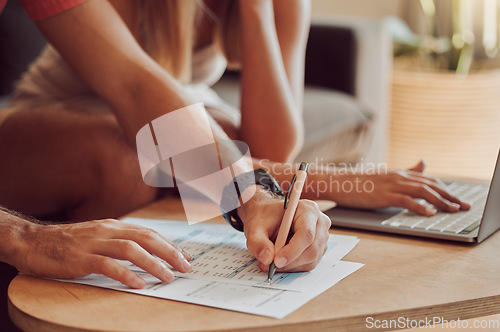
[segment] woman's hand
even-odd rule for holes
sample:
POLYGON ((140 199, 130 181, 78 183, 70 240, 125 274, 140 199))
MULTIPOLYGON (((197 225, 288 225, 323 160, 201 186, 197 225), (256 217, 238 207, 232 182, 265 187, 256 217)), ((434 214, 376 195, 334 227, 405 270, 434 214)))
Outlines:
POLYGON ((309 271, 315 268, 326 251, 331 223, 330 219, 320 211, 316 203, 309 200, 300 200, 294 218, 289 237, 289 242, 275 255, 274 243, 284 214, 283 199, 273 197, 262 189, 258 189, 254 197, 244 205, 237 210, 244 223, 244 230, 247 240, 247 249, 259 260, 259 267, 266 272, 273 260, 279 271, 309 271))
POLYGON ((456 212, 460 210, 468 210, 470 205, 453 196, 448 192, 444 183, 438 179, 423 175, 425 165, 422 160, 417 166, 408 170, 393 170, 383 174, 367 175, 361 174, 340 175, 334 178, 339 181, 338 192, 332 192, 330 198, 334 200, 340 205, 356 208, 364 208, 369 209, 393 206, 402 207, 421 215, 431 216, 436 214, 438 209, 445 212, 456 212), (434 206, 435 208, 427 206, 415 200, 415 198, 421 198, 434 206), (351 183, 345 186, 346 181, 351 183))
POLYGON ((54 225, 41 225, 27 222, 20 235, 21 245, 17 251, 14 264, 19 271, 28 275, 65 278, 81 277, 93 273, 103 274, 133 288, 141 288, 145 285, 145 281, 129 269, 117 263, 114 259, 127 260, 145 270, 164 282, 171 282, 174 278, 174 273, 158 259, 154 255, 166 261, 179 271, 184 273, 191 271, 191 266, 187 261, 191 259, 186 253, 153 230, 115 220, 100 220, 74 224, 54 225))

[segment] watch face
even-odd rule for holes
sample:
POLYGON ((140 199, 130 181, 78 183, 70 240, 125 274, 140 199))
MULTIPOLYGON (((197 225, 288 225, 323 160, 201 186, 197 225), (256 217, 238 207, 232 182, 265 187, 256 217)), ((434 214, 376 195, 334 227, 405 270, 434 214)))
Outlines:
POLYGON ((255 177, 255 183, 262 186, 263 187, 267 190, 276 195, 280 196, 284 196, 282 191, 278 184, 272 176, 266 171, 262 169, 259 169, 254 171, 255 177))

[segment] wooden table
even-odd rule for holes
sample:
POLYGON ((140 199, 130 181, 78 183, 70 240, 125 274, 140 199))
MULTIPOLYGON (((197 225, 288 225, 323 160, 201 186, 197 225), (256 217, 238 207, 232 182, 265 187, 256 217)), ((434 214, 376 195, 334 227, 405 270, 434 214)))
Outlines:
MULTIPOLYGON (((353 331, 366 329, 367 319, 387 320, 405 317, 414 320, 437 317, 442 317, 447 320, 465 319, 500 314, 500 231, 480 245, 471 245, 333 228, 333 233, 359 236, 361 242, 344 260, 365 263, 364 267, 281 320, 120 292, 83 285, 64 283, 18 275, 9 286, 9 312, 12 319, 22 329, 33 331, 224 331, 261 331, 346 330, 353 331)), ((169 199, 154 204, 131 215, 150 218, 185 219, 180 201, 169 199)))

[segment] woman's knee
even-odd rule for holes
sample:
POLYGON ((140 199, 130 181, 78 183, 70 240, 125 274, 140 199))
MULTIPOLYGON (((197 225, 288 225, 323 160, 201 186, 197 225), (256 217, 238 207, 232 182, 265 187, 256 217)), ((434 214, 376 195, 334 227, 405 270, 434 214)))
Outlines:
POLYGON ((73 210, 86 211, 87 216, 80 217, 118 216, 154 200, 156 196, 156 189, 147 186, 143 183, 136 155, 135 150, 125 139, 113 115, 76 113, 65 111, 35 110, 21 112, 10 117, 0 130, 0 152, 5 158, 0 167, 0 178, 8 177, 0 190, 0 201, 5 200, 11 208, 33 215, 52 214, 64 209, 70 216, 73 210))
POLYGON ((92 168, 95 179, 96 190, 87 194, 88 205, 112 213, 104 216, 118 217, 124 214, 155 200, 157 196, 157 189, 146 185, 143 180, 140 169, 136 150, 131 143, 127 141, 116 121, 108 118, 103 121, 96 123, 93 132, 94 136, 89 148, 91 151, 93 163, 92 168))

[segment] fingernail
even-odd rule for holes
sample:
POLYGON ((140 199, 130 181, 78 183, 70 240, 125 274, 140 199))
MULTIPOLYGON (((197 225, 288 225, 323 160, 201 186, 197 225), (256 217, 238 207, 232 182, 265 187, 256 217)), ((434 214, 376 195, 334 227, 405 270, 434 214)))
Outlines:
POLYGON ((434 208, 426 208, 426 212, 429 216, 433 216, 437 214, 437 210, 434 208))
POLYGON ((455 203, 451 203, 450 205, 450 209, 453 211, 458 211, 460 209, 460 205, 459 205, 455 203))
POLYGON ((174 273, 168 268, 166 266, 164 269, 164 273, 165 281, 168 282, 174 279, 175 277, 174 273))
POLYGON ((283 257, 280 257, 274 260, 276 267, 280 268, 285 266, 287 264, 287 260, 283 257))
POLYGON ((269 250, 266 248, 265 248, 261 250, 258 256, 258 260, 262 262, 262 261, 266 261, 268 257, 269 250))
POLYGON ((191 256, 185 251, 181 248, 182 249, 180 249, 183 255, 188 261, 191 260, 191 256))
POLYGON ((181 262, 181 264, 183 268, 184 269, 189 271, 191 269, 191 265, 190 264, 186 259, 183 254, 179 252, 179 258, 181 262))
POLYGON ((141 278, 137 276, 133 282, 132 288, 139 289, 144 287, 145 283, 145 281, 141 278))

